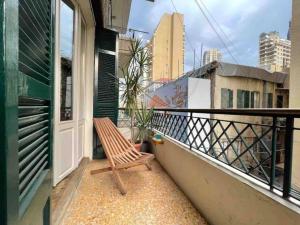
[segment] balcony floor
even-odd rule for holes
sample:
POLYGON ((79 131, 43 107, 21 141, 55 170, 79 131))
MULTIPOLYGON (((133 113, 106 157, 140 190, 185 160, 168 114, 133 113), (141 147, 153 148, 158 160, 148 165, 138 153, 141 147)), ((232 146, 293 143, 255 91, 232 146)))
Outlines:
POLYGON ((73 225, 103 224, 107 225, 128 224, 150 224, 157 225, 161 224, 165 225, 169 224, 171 225, 175 224, 190 225, 195 224, 199 225, 206 224, 204 220, 198 212, 156 161, 152 163, 153 167, 153 171, 148 171, 145 166, 140 166, 122 171, 121 176, 127 189, 127 193, 125 196, 121 195, 114 182, 111 172, 94 175, 90 175, 90 170, 101 168, 107 166, 107 160, 90 161, 85 170, 81 182, 75 195, 67 210, 62 225, 73 225))

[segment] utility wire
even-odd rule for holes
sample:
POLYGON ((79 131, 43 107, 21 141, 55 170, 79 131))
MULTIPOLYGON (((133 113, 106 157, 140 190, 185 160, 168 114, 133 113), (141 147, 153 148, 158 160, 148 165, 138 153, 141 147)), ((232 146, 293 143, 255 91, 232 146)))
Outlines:
POLYGON ((205 18, 212 29, 216 34, 220 41, 223 45, 229 54, 235 62, 237 64, 239 64, 237 60, 231 52, 229 48, 226 43, 216 29, 206 14, 204 10, 200 4, 197 0, 194 0, 197 6, 205 18))
POLYGON ((236 50, 235 45, 231 39, 226 33, 215 18, 212 13, 211 13, 206 5, 203 0, 199 0, 201 4, 202 4, 204 8, 207 12, 209 16, 210 16, 221 32, 228 41, 230 45, 232 45, 235 50, 236 50))

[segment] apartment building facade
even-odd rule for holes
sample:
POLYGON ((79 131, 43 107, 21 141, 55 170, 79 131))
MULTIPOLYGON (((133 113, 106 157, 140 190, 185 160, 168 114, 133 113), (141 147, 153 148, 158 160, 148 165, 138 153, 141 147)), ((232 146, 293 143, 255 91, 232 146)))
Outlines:
MULTIPOLYGON (((271 73, 263 69, 235 64, 213 62, 197 70, 188 73, 187 76, 196 77, 203 79, 209 79, 211 82, 210 92, 211 98, 211 109, 247 109, 270 108, 284 108, 288 107, 288 100, 289 96, 288 89, 287 74, 277 72, 271 73)), ((258 137, 267 131, 261 126, 254 127, 254 131, 250 129, 246 129, 239 139, 235 139, 237 132, 245 129, 246 124, 270 124, 271 120, 261 117, 230 115, 211 115, 211 119, 221 121, 224 127, 216 126, 214 128, 215 135, 211 134, 211 144, 218 140, 219 146, 215 144, 212 154, 222 154, 222 147, 228 146, 232 140, 234 143, 235 149, 230 148, 226 155, 228 160, 236 158, 236 154, 242 154, 246 145, 249 146, 253 145, 253 154, 256 154, 257 159, 263 160, 265 153, 264 147, 258 143, 254 145, 258 137), (226 136, 222 135, 226 127, 226 121, 236 121, 236 128, 229 126, 226 130, 226 136), (222 137, 216 141, 215 137, 222 137)), ((244 160, 249 168, 254 167, 256 163, 248 152, 242 156, 244 160)), ((282 147, 284 143, 284 134, 278 131, 278 146, 282 147)), ((263 138, 265 143, 270 147, 272 143, 270 134, 266 134, 263 138)), ((284 156, 282 156, 279 148, 276 165, 283 163, 284 156)), ((241 166, 237 161, 235 166, 239 168, 241 166)), ((258 170, 256 176, 260 176, 258 170)), ((278 167, 278 171, 282 170, 278 167)), ((267 163, 265 166, 268 167, 267 163)))
POLYGON ((263 33, 260 35, 259 42, 259 66, 262 68, 267 70, 271 72, 282 72, 286 70, 286 69, 290 67, 291 47, 291 42, 292 41, 281 38, 278 32, 275 31, 267 33, 263 33))
POLYGON ((206 51, 205 50, 203 57, 203 65, 206 65, 214 61, 222 61, 222 53, 217 49, 211 49, 206 51))
POLYGON ((178 13, 169 14, 165 13, 162 17, 148 45, 149 46, 149 50, 152 56, 152 64, 150 72, 150 76, 152 79, 152 81, 165 80, 172 80, 176 79, 183 74, 184 70, 184 17, 182 14, 178 13))

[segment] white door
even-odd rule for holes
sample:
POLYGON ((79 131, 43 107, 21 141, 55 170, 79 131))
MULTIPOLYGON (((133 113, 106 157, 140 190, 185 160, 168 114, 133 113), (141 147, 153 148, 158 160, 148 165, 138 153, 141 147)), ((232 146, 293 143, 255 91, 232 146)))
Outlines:
MULTIPOLYGON (((78 165, 83 156, 84 136, 84 129, 85 121, 84 112, 81 106, 84 104, 84 78, 85 68, 81 64, 85 57, 84 46, 81 39, 81 27, 82 21, 80 12, 77 5, 72 0, 59 0, 57 3, 57 12, 60 12, 56 24, 56 65, 55 88, 55 104, 54 127, 54 155, 53 166, 54 186, 72 172, 78 165)), ((86 38, 84 37, 84 44, 86 38)))

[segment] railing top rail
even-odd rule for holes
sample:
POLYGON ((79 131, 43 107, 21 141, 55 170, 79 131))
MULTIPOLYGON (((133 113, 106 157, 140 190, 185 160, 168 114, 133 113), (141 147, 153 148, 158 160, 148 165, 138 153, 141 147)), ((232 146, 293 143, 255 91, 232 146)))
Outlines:
POLYGON ((272 117, 276 116, 277 117, 288 117, 290 116, 296 118, 300 118, 300 109, 248 109, 188 109, 168 108, 154 108, 155 111, 172 112, 180 112, 195 113, 216 114, 236 115, 255 116, 261 116, 272 117))

